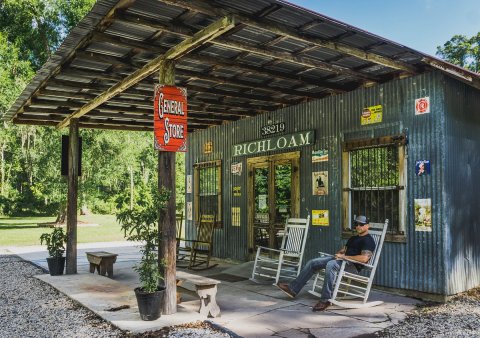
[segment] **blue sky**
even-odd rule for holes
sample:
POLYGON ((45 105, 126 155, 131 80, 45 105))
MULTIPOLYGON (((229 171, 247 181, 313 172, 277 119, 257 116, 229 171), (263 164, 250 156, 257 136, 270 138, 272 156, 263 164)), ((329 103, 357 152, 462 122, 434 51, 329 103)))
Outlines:
POLYGON ((471 37, 480 31, 480 0, 287 0, 290 2, 367 31, 428 54, 435 55, 437 46, 442 45, 454 35, 459 34, 471 37))

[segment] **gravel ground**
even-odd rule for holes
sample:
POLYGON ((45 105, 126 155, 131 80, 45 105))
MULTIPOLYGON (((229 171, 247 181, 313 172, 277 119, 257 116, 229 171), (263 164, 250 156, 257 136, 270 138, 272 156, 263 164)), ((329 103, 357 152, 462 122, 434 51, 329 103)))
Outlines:
POLYGON ((220 338, 227 338, 232 336, 217 330, 205 322, 197 322, 182 326, 168 327, 158 331, 135 335, 118 329, 104 321, 89 310, 79 305, 47 284, 33 277, 44 272, 40 269, 14 255, 0 255, 0 337, 5 338, 16 337, 89 337, 102 338, 117 337, 142 338, 165 337, 184 337, 199 338, 203 337, 220 338))
MULTIPOLYGON (((40 269, 14 255, 0 255, 0 338, 21 337, 92 337, 151 338, 156 337, 227 338, 233 336, 218 330, 207 322, 197 322, 182 326, 168 327, 158 331, 135 335, 118 329, 105 322, 89 310, 79 305, 54 289, 32 276, 44 273, 40 269)), ((456 296, 447 303, 443 304, 431 303, 420 306, 408 316, 406 320, 368 337, 480 337, 480 287, 456 296)))
POLYGON ((377 337, 456 337, 480 337, 480 288, 476 288, 455 296, 448 303, 430 303, 419 306, 415 311, 408 316, 406 320, 396 325, 390 327, 376 334, 377 337))

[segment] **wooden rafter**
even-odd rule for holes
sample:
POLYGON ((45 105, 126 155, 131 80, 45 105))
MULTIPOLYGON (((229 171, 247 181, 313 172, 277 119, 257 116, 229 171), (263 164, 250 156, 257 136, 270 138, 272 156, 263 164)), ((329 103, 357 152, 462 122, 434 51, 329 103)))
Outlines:
MULTIPOLYGON (((303 66, 314 69, 320 69, 337 74, 347 74, 366 81, 377 81, 381 80, 371 75, 354 71, 344 66, 334 65, 305 56, 295 55, 288 52, 284 52, 260 46, 256 47, 241 42, 219 38, 209 43, 229 49, 237 50, 240 52, 246 52, 271 58, 303 66)), ((171 25, 161 24, 155 21, 137 17, 127 14, 118 14, 121 19, 126 22, 166 31, 183 37, 188 37, 192 34, 190 28, 180 24, 171 25)), ((270 42, 273 44, 277 42, 278 38, 270 42)))
MULTIPOLYGON (((320 47, 327 48, 334 51, 350 55, 363 60, 379 64, 391 68, 410 73, 415 73, 416 69, 408 64, 359 49, 354 47, 339 43, 320 39, 306 35, 302 35, 294 30, 263 17, 261 21, 255 18, 239 14, 235 14, 236 19, 244 24, 291 38, 303 42, 316 44, 320 47)), ((160 0, 165 3, 211 16, 225 15, 227 11, 221 8, 213 7, 206 2, 197 2, 182 0, 160 0)))
POLYGON ((226 16, 211 24, 195 34, 190 38, 186 39, 165 53, 151 61, 141 69, 126 77, 123 81, 116 84, 93 100, 88 103, 58 124, 56 128, 62 128, 68 125, 72 118, 79 118, 98 106, 107 101, 119 93, 135 84, 146 77, 158 70, 162 62, 166 60, 174 60, 188 53, 198 46, 220 35, 235 26, 232 16, 226 16))

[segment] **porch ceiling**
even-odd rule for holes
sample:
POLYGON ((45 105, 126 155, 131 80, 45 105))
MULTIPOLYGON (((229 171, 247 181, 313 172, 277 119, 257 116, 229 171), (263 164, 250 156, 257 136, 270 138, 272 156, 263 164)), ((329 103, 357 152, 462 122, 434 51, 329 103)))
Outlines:
MULTIPOLYGON (((113 86, 118 84, 151 61, 224 16, 233 15, 235 26, 223 34, 201 45, 176 61, 176 85, 188 88, 188 130, 193 131, 260 114, 296 104, 427 71, 437 68, 480 89, 479 75, 322 15, 279 0, 136 0, 99 0, 91 11, 68 36, 62 45, 37 74, 3 118, 18 124, 57 126, 63 121, 113 86)), ((78 123, 81 128, 92 128, 134 130, 153 130, 153 89, 158 77, 157 72, 153 72, 127 89, 81 116, 78 123)))

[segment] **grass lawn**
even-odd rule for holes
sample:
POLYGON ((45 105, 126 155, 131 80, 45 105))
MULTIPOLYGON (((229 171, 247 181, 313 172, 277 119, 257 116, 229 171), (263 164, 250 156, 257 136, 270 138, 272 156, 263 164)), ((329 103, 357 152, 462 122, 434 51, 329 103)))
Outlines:
MULTIPOLYGON (((42 233, 52 231, 51 228, 38 226, 39 223, 53 222, 56 217, 0 217, 0 246, 17 246, 40 245, 39 237, 42 233)), ((98 224, 98 226, 82 226, 80 223, 77 229, 77 243, 120 241, 125 240, 120 226, 115 219, 115 215, 91 215, 89 216, 79 216, 78 220, 90 224, 98 224)))

